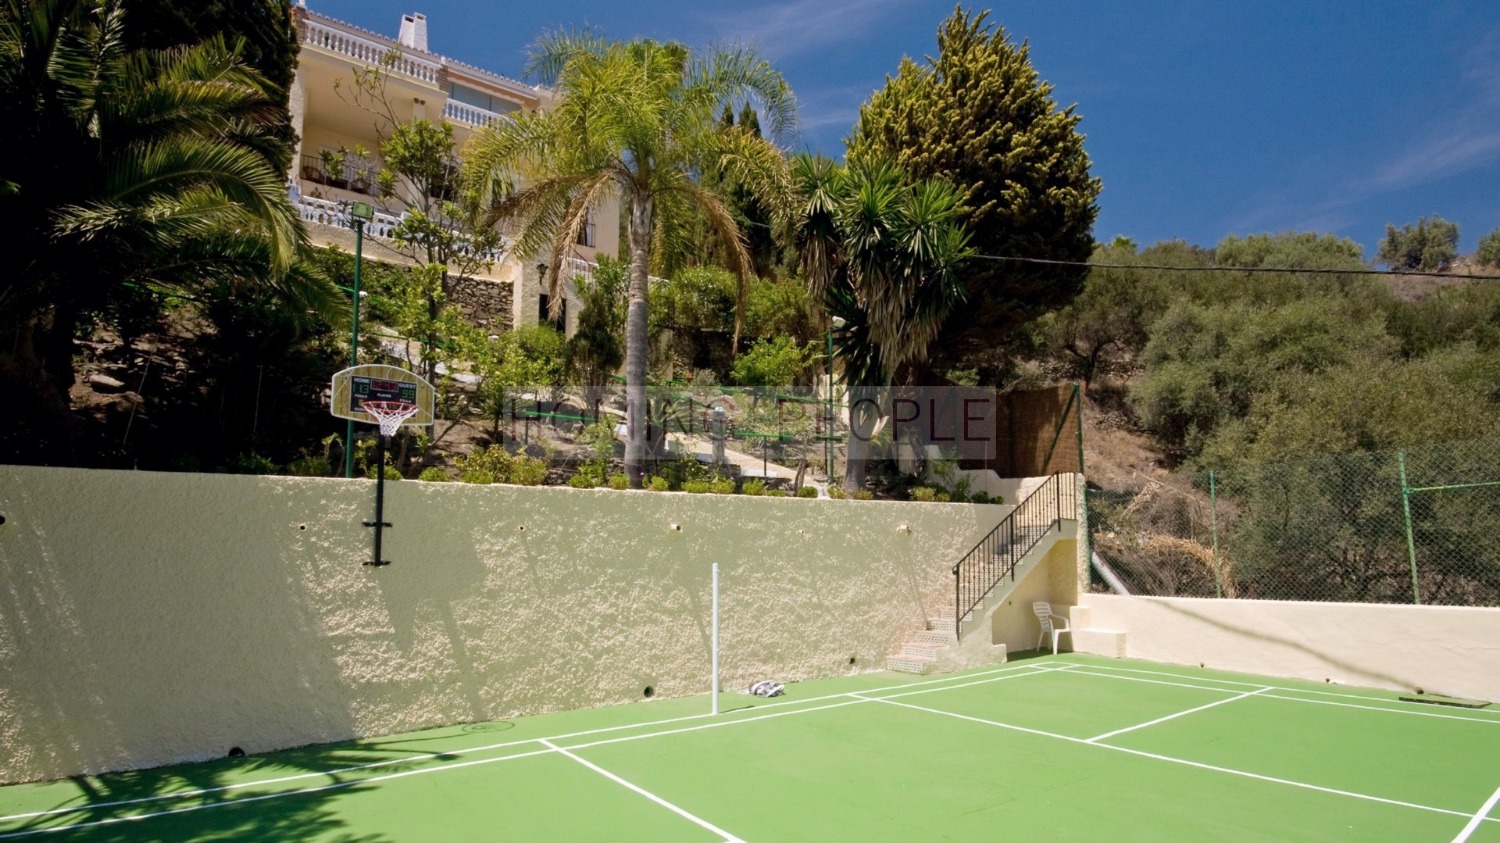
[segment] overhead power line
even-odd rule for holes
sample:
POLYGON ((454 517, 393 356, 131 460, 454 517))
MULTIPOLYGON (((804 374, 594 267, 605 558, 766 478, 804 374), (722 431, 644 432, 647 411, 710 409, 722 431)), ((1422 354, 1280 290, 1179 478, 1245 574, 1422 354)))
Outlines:
POLYGON ((1486 275, 1424 271, 1398 271, 1363 269, 1296 268, 1288 267, 1240 267, 1213 265, 1203 266, 1189 266, 1146 264, 1097 263, 1091 262, 975 254, 970 257, 978 259, 1047 265, 1134 270, 1153 270, 1187 272, 1281 273, 1344 275, 1364 275, 1386 277, 1403 277, 1410 276, 1465 280, 1500 280, 1500 274, 1486 275))

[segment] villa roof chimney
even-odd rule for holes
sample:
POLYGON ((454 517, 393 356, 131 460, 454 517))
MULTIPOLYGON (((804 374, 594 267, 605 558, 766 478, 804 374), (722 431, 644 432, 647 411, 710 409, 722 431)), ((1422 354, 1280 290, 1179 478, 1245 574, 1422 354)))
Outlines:
POLYGON ((421 13, 403 14, 399 32, 399 42, 407 48, 422 52, 428 52, 428 43, 427 20, 425 15, 421 13))

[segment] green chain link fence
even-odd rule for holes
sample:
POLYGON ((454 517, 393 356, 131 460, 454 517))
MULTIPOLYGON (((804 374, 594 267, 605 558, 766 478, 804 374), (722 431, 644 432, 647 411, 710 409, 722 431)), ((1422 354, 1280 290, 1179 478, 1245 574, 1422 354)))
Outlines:
POLYGON ((1500 462, 1495 459, 1500 440, 1451 443, 1397 451, 1370 452, 1148 480, 1124 491, 1090 490, 1088 497, 1092 551, 1134 594, 1318 601, 1500 606, 1500 462))

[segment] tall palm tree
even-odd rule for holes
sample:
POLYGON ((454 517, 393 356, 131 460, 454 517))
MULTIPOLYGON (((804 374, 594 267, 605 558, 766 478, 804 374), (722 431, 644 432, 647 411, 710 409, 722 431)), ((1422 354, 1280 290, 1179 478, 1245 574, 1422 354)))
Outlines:
POLYGON ((561 260, 587 221, 589 207, 618 198, 628 206, 628 251, 629 271, 625 372, 627 395, 626 472, 632 487, 640 487, 645 463, 648 279, 655 260, 682 247, 687 228, 677 224, 691 207, 702 209, 713 231, 727 243, 734 268, 744 274, 751 264, 736 222, 724 199, 700 183, 696 176, 714 166, 736 174, 747 184, 764 186, 769 195, 791 196, 785 160, 775 145, 749 132, 721 128, 718 112, 725 103, 757 99, 776 139, 787 136, 795 127, 795 102, 783 77, 750 49, 718 49, 695 55, 680 44, 642 40, 612 43, 589 34, 561 33, 544 37, 532 53, 529 71, 559 93, 553 108, 497 123, 471 140, 465 156, 472 183, 504 196, 497 213, 516 222, 516 252, 525 256, 550 248, 552 301, 561 304, 561 260))
MULTIPOLYGON (((0 146, 0 243, 11 267, 0 279, 0 384, 33 419, 38 436, 69 430, 67 392, 73 381, 73 340, 78 326, 128 293, 127 284, 177 286, 226 282, 271 284, 296 299, 301 307, 330 308, 334 299, 327 281, 293 268, 307 238, 267 152, 276 130, 267 81, 246 66, 222 40, 164 51, 133 51, 125 48, 123 13, 117 0, 2 0, 0 8, 0 146)), ((58 435, 49 458, 69 459, 70 440, 58 435)))
POLYGON ((875 390, 900 382, 927 358, 945 319, 964 296, 956 269, 969 255, 968 234, 959 218, 961 194, 945 182, 934 180, 910 182, 902 171, 887 163, 840 165, 822 157, 798 156, 792 167, 803 203, 794 234, 802 274, 812 296, 843 324, 832 333, 850 402, 852 434, 848 443, 845 485, 852 490, 862 486, 874 403, 861 400, 875 390))

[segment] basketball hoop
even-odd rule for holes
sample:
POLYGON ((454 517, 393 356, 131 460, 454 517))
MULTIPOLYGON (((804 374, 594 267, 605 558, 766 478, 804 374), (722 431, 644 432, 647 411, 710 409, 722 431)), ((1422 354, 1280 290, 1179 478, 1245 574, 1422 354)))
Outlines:
POLYGON ((387 437, 393 436, 405 421, 415 415, 419 408, 417 404, 402 401, 388 400, 368 400, 361 402, 360 408, 377 420, 382 436, 387 437))

